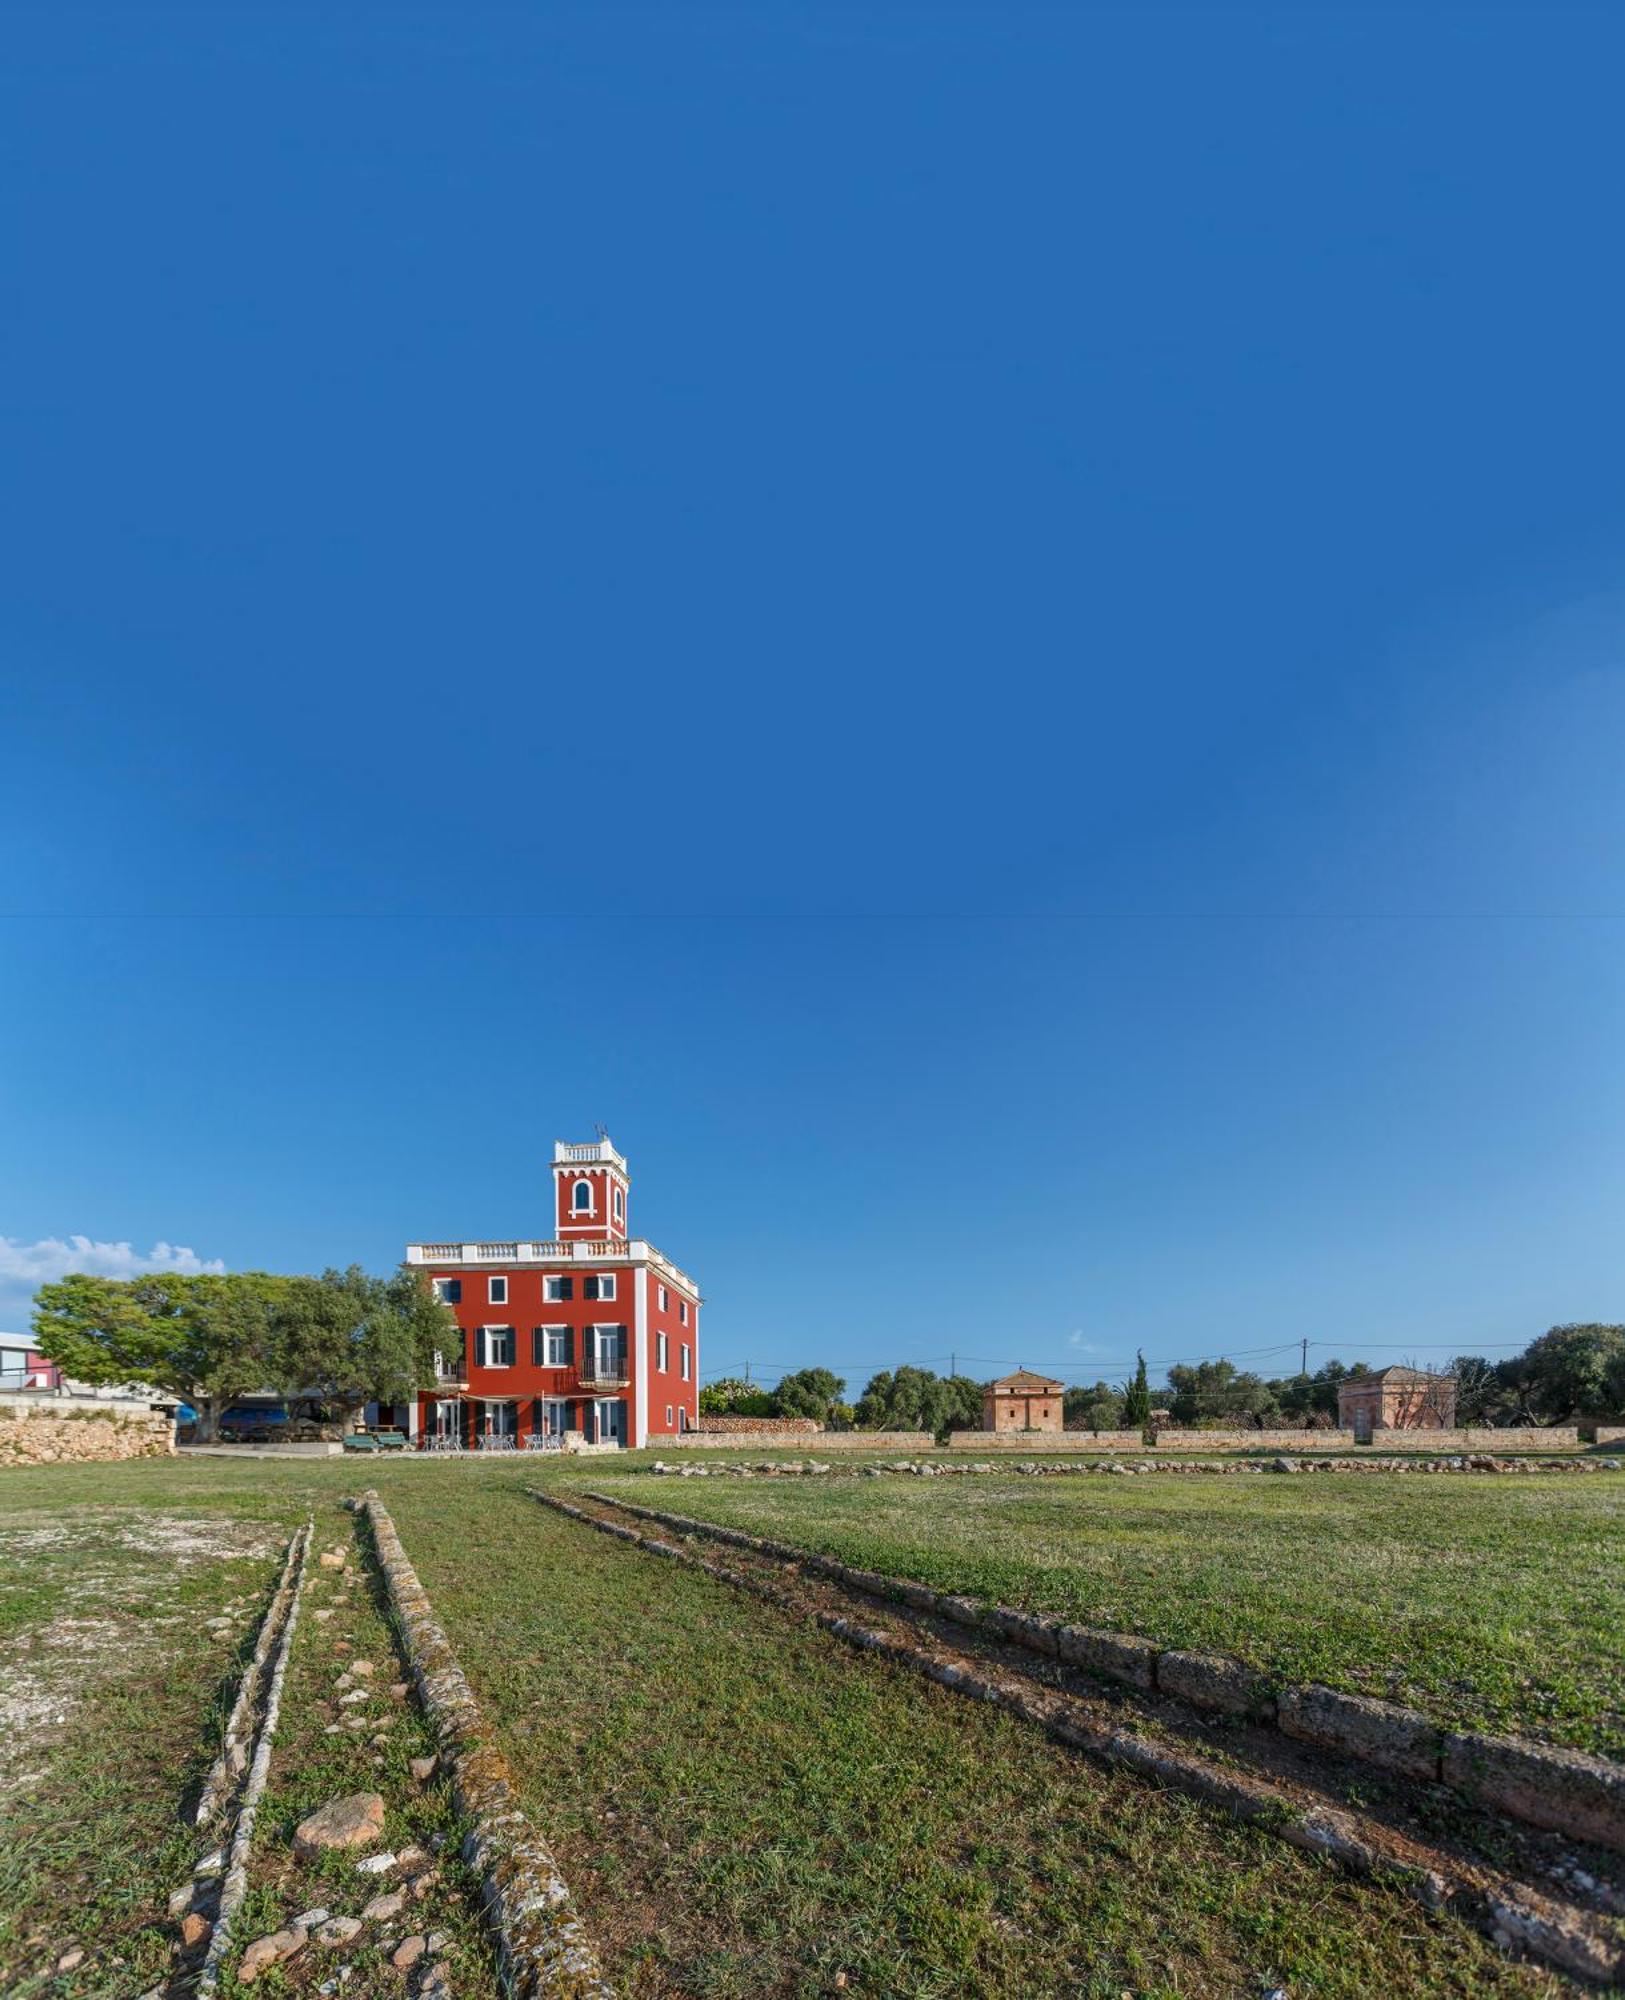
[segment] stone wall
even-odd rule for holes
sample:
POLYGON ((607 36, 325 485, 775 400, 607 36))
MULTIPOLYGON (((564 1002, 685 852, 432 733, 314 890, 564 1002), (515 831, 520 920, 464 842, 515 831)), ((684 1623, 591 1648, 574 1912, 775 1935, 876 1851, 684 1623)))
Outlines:
POLYGON ((1625 1444, 1625 1426, 1599 1426, 1595 1433, 1595 1440, 1598 1445, 1616 1445, 1625 1444))
MULTIPOLYGON (((717 1415, 701 1417, 700 1435, 725 1435, 743 1440, 772 1438, 797 1440, 821 1433, 823 1426, 815 1419, 808 1417, 774 1418, 717 1415)), ((685 1438, 694 1434, 684 1433, 685 1438)))
MULTIPOLYGON (((1163 1428, 1150 1448, 1136 1431, 1040 1433, 999 1435, 978 1431, 954 1432, 947 1441, 951 1451, 989 1457, 1004 1454, 1037 1456, 1059 1453, 1103 1454, 1118 1458, 1142 1458, 1150 1451, 1160 1454, 1186 1453, 1281 1452, 1350 1455, 1391 1452, 1506 1454, 1546 1450, 1575 1450, 1579 1435, 1574 1428, 1416 1430, 1377 1431, 1370 1446, 1356 1445, 1350 1431, 1329 1429, 1199 1430, 1163 1428)), ((1598 1432, 1599 1443, 1625 1438, 1624 1430, 1598 1432)))
MULTIPOLYGON (((1238 1450, 1349 1453, 1356 1449, 1351 1431, 1331 1429, 1203 1430, 1168 1427, 1158 1430, 1154 1449, 1158 1452, 1229 1452, 1238 1450)), ((1427 1433, 1431 1448, 1449 1449, 1436 1442, 1448 1434, 1434 1431, 1427 1433)))
POLYGON ((42 1406, 32 1398, 0 1398, 0 1467, 93 1461, 114 1461, 171 1454, 175 1449, 173 1420, 140 1404, 98 1404, 73 1410, 55 1402, 42 1406))
POLYGON ((924 1432, 824 1431, 815 1428, 810 1432, 765 1420, 749 1429, 724 1432, 708 1429, 649 1440, 649 1448, 663 1453, 677 1448, 727 1450, 737 1453, 757 1449, 803 1448, 819 1456, 835 1453, 857 1451, 897 1454, 934 1448, 934 1437, 924 1432))
POLYGON ((1143 1454, 1144 1448, 1140 1433, 1133 1431, 1101 1432, 1030 1432, 992 1433, 980 1430, 967 1430, 949 1433, 948 1445, 951 1450, 987 1456, 1007 1454, 1034 1454, 1064 1452, 1099 1452, 1114 1455, 1143 1454))
POLYGON ((1574 1450, 1579 1442, 1576 1428, 1530 1428, 1392 1429, 1375 1431, 1369 1445, 1355 1445, 1351 1432, 1335 1430, 1256 1430, 1212 1431, 1164 1429, 1157 1434, 1156 1452, 1287 1451, 1362 1455, 1366 1453, 1413 1452, 1434 1455, 1466 1452, 1499 1455, 1537 1450, 1574 1450))

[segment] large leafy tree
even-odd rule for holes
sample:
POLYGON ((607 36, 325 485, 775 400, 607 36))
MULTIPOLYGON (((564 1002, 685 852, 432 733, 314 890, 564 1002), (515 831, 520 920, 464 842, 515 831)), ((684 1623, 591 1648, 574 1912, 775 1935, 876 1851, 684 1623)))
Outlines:
POLYGON ((1065 1390, 1063 1398, 1063 1421, 1068 1429, 1098 1431, 1114 1430, 1119 1427, 1124 1401, 1124 1394, 1102 1379, 1091 1388, 1076 1387, 1065 1390))
POLYGON ((854 1409, 853 1418, 858 1428, 881 1430, 924 1430, 940 1436, 951 1430, 977 1428, 981 1419, 981 1384, 969 1377, 956 1375, 944 1378, 929 1370, 904 1365, 895 1371, 880 1371, 871 1378, 854 1409))
POLYGON ((275 1384, 277 1373, 275 1318, 277 1303, 290 1280, 263 1273, 185 1274, 166 1272, 126 1281, 75 1273, 39 1289, 32 1323, 40 1350, 70 1377, 98 1386, 144 1385, 196 1406, 201 1435, 212 1436, 220 1405, 236 1396, 275 1384))
POLYGON ((1606 1417, 1625 1412, 1625 1326, 1595 1323, 1556 1325, 1533 1342, 1518 1361, 1519 1386, 1532 1411, 1545 1420, 1606 1417))
POLYGON ((700 1388, 697 1406, 701 1415, 752 1417, 767 1420, 779 1415, 779 1406, 772 1393, 741 1378, 722 1377, 700 1388))
POLYGON ((329 1269, 320 1276, 288 1279, 277 1305, 275 1335, 277 1385, 288 1392, 306 1391, 325 1403, 354 1411, 370 1401, 392 1402, 407 1399, 422 1385, 433 1384, 436 1353, 454 1350, 461 1337, 454 1316, 414 1271, 404 1268, 387 1277, 374 1276, 353 1265, 342 1271, 329 1269))
POLYGON ((794 1372, 781 1378, 773 1395, 780 1414, 786 1417, 810 1417, 827 1424, 845 1392, 845 1382, 827 1369, 816 1367, 794 1372))
POLYGON ((1168 1369, 1169 1409, 1177 1421, 1187 1424, 1214 1419, 1267 1421, 1280 1413, 1274 1387, 1252 1372, 1239 1371, 1228 1360, 1212 1360, 1189 1366, 1176 1365, 1168 1369))

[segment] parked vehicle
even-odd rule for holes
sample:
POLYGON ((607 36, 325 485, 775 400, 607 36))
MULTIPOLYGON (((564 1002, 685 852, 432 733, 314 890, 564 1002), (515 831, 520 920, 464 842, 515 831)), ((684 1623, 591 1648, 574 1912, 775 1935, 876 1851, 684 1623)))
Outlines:
POLYGON ((290 1418, 285 1405, 235 1405, 227 1408, 222 1414, 218 1428, 220 1439, 225 1442, 273 1442, 285 1435, 290 1418))

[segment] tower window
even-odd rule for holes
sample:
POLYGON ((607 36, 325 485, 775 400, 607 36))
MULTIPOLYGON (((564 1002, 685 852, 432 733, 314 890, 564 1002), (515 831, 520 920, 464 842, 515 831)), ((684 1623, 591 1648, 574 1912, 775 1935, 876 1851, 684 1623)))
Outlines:
POLYGON ((583 1179, 577 1181, 574 1185, 572 1201, 574 1211, 579 1212, 590 1211, 593 1205, 591 1187, 589 1182, 583 1179))
POLYGON ((615 1216, 618 1221, 624 1220, 624 1198, 623 1191, 617 1186, 614 1192, 614 1208, 615 1216))

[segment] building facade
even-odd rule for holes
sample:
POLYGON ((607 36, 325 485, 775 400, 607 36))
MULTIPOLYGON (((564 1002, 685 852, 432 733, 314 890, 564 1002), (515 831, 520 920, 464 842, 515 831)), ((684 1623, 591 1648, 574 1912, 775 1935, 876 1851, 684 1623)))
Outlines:
POLYGON ((31 1335, 0 1332, 0 1390, 37 1391, 58 1391, 64 1386, 61 1371, 34 1348, 31 1335))
POLYGON ((1366 1441, 1375 1431, 1389 1429, 1452 1429, 1456 1420, 1456 1384, 1454 1376, 1433 1374, 1403 1366, 1391 1366, 1373 1374, 1343 1381, 1338 1388, 1338 1427, 1352 1431, 1358 1441, 1366 1441))
POLYGON ((1063 1427, 1064 1384, 1023 1369, 986 1385, 983 1390, 982 1430, 986 1432, 1032 1431, 1059 1432, 1063 1427))
POLYGON ((630 1234, 628 1165, 606 1137, 586 1144, 555 1144, 552 1170, 555 1184, 554 1234, 548 1241, 425 1242, 407 1245, 407 1263, 421 1269, 457 1318, 462 1352, 439 1356, 437 1388, 421 1393, 404 1418, 416 1444, 455 1440, 467 1448, 518 1448, 574 1433, 586 1442, 635 1448, 697 1428, 700 1294, 693 1280, 649 1243, 630 1234))

